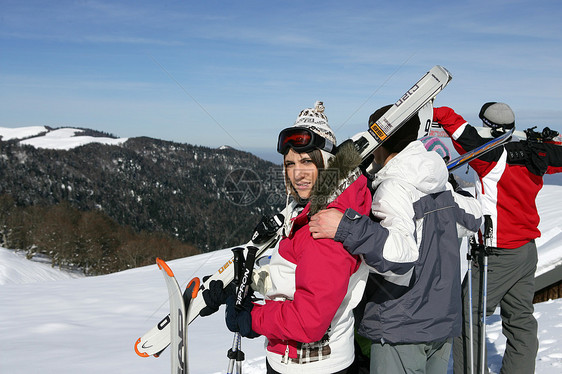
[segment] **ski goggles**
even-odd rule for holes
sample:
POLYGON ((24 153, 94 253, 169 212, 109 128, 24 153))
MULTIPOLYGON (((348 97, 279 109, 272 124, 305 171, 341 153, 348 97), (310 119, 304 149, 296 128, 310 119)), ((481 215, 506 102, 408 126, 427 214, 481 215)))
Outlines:
POLYGON ((291 148, 298 153, 309 152, 315 149, 325 150, 330 153, 334 153, 335 149, 335 145, 329 140, 324 138, 307 128, 299 127, 293 127, 287 128, 280 132, 277 145, 277 152, 284 155, 287 153, 289 148, 291 148))

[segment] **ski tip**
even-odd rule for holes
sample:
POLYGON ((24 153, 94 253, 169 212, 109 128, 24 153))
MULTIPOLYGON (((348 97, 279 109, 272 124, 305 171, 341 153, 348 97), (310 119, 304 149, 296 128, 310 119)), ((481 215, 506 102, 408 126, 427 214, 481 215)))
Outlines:
POLYGON ((156 262, 160 269, 164 270, 170 277, 174 277, 174 275, 171 269, 166 263, 166 262, 159 258, 158 259, 157 257, 156 262))
POLYGON ((447 84, 452 78, 452 74, 444 67, 440 65, 435 65, 430 71, 434 72, 438 71, 443 73, 447 78, 447 84))
POLYGON ((200 280, 198 277, 194 277, 188 284, 186 288, 188 289, 192 288, 191 298, 194 299, 196 298, 200 287, 200 280))
POLYGON ((141 357, 149 357, 149 355, 148 354, 144 352, 140 352, 138 348, 139 343, 141 342, 141 338, 139 338, 136 342, 134 346, 134 349, 137 355, 141 357))

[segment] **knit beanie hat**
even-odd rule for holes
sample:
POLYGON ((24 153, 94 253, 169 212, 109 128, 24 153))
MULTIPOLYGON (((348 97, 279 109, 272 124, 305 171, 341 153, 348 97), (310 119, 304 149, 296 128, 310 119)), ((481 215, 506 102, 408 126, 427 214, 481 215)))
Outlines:
MULTIPOLYGON (((336 137, 333 131, 328 124, 328 119, 324 112, 325 108, 322 101, 316 101, 314 107, 305 109, 300 112, 293 126, 294 127, 302 127, 307 128, 321 137, 330 141, 335 147, 337 144, 336 137)), ((324 167, 327 167, 329 161, 334 155, 324 150, 320 150, 324 163, 324 167)))
POLYGON ((488 102, 483 105, 481 109, 478 117, 482 120, 484 125, 489 127, 493 129, 512 129, 515 125, 515 119, 514 114, 512 110, 507 104, 499 102, 488 102))
POLYGON ((450 160, 450 152, 448 148, 440 139, 435 137, 426 136, 419 139, 423 144, 428 151, 434 151, 438 153, 446 162, 450 160))
MULTIPOLYGON (((391 153, 397 153, 403 150, 408 144, 417 139, 420 125, 420 120, 418 115, 414 115, 397 130, 388 137, 382 144, 383 147, 391 153)), ((375 122, 392 107, 392 104, 379 108, 369 118, 369 127, 375 122)))
POLYGON ((314 108, 308 108, 301 111, 298 116, 293 126, 294 127, 303 127, 307 128, 336 145, 336 138, 328 123, 328 119, 324 112, 325 108, 322 101, 316 101, 314 108))

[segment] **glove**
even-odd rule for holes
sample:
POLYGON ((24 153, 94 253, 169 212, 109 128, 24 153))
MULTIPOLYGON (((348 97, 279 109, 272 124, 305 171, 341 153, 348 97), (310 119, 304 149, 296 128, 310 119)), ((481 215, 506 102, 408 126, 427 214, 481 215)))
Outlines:
POLYGON ((558 132, 547 127, 545 127, 542 132, 542 136, 543 140, 547 141, 550 140, 554 140, 552 139, 559 135, 559 132, 558 132))
POLYGON ((452 173, 449 173, 448 182, 452 185, 454 193, 455 192, 459 192, 459 190, 463 190, 462 189, 456 180, 456 179, 452 173))
POLYGON ((217 311, 221 305, 225 304, 228 297, 235 294, 235 286, 233 282, 232 282, 224 288, 223 283, 221 280, 214 280, 209 283, 209 287, 203 291, 202 295, 206 305, 200 312, 200 314, 202 317, 211 315, 217 311))
POLYGON ((473 195, 470 192, 463 190, 458 183, 456 179, 453 174, 449 174, 448 182, 452 185, 453 189, 454 192, 458 194, 467 197, 471 197, 472 199, 473 195))
POLYGON ((252 330, 252 322, 251 311, 254 305, 251 301, 249 297, 244 298, 241 309, 239 311, 235 306, 235 296, 234 295, 227 297, 226 304, 226 313, 225 318, 228 329, 233 332, 239 332, 244 337, 251 338, 255 338, 261 335, 252 330))

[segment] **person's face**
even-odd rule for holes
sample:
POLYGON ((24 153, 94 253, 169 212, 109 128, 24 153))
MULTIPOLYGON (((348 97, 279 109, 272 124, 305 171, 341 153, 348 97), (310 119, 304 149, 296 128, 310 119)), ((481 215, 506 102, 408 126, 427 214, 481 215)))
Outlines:
POLYGON ((300 198, 307 199, 311 196, 312 190, 316 182, 318 175, 318 170, 310 157, 307 153, 297 153, 291 148, 284 157, 284 163, 287 175, 291 184, 298 194, 300 198))

